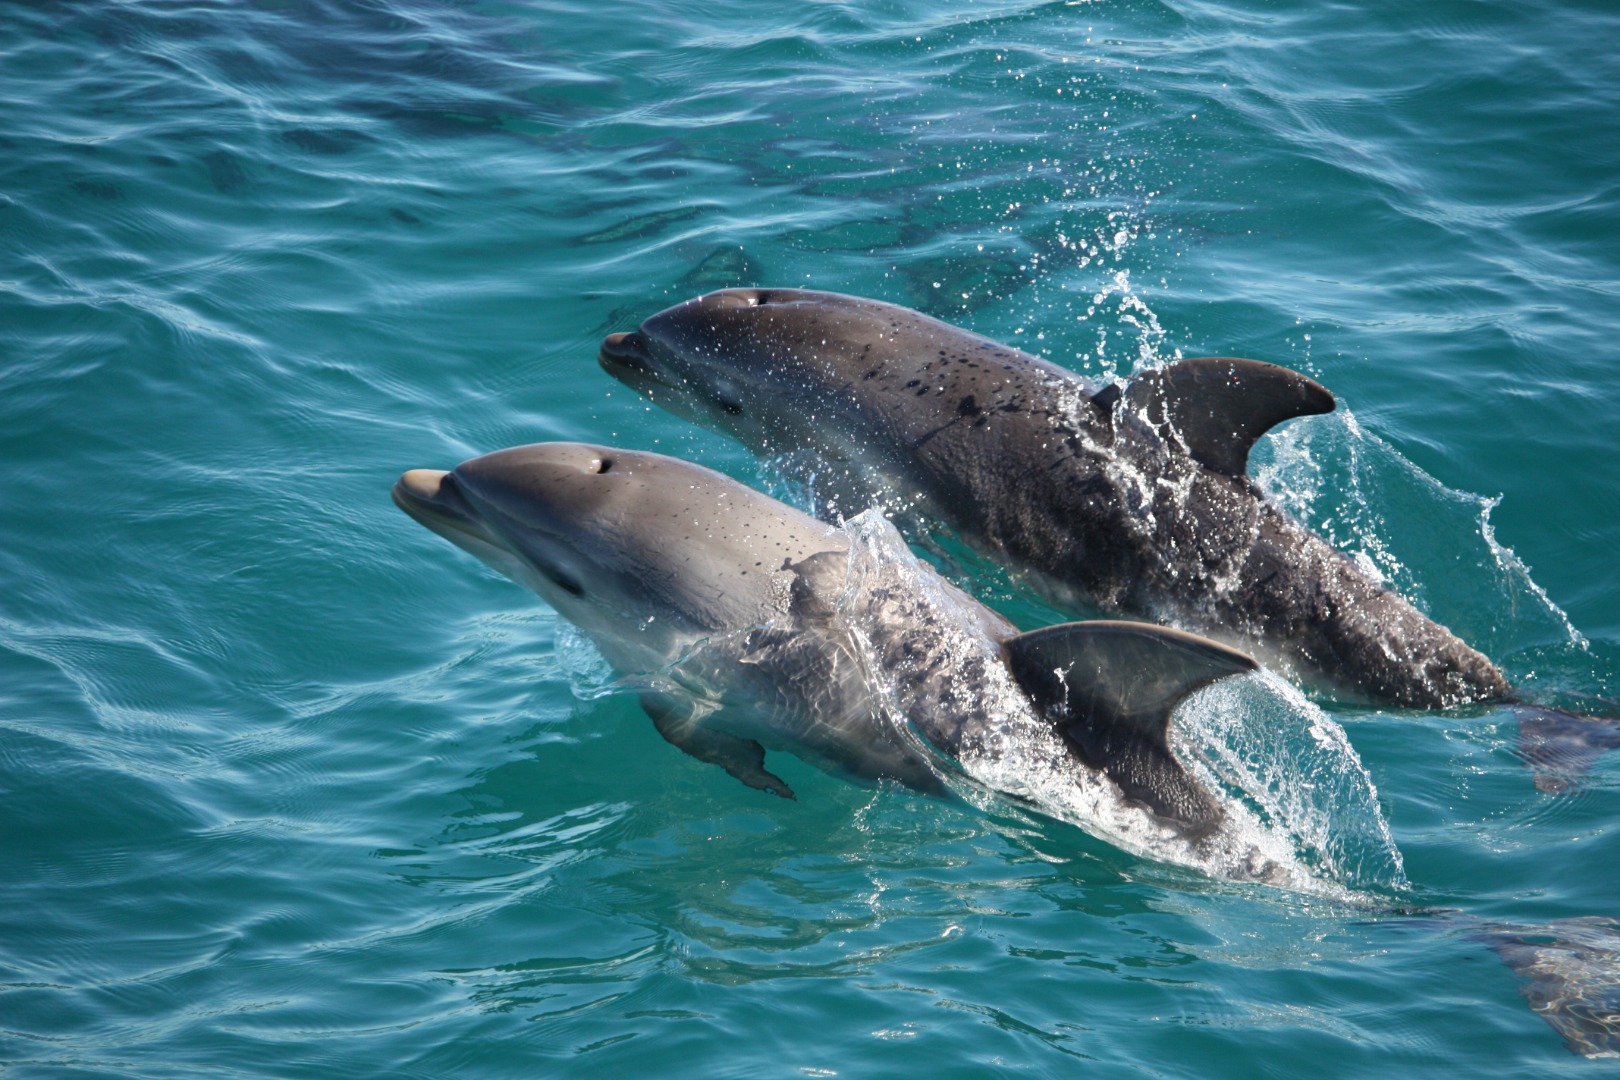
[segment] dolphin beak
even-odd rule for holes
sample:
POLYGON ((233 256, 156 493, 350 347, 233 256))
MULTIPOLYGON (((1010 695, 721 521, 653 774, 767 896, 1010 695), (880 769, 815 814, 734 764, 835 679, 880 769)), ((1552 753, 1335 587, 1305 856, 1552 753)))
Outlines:
POLYGON ((393 486, 392 495, 397 505, 408 512, 413 512, 417 509, 430 507, 439 496, 443 481, 450 475, 446 470, 415 469, 405 472, 393 486))
POLYGON ((445 470, 414 469, 405 472, 393 486, 391 494, 396 505, 422 524, 441 533, 447 528, 460 532, 484 533, 477 523, 478 518, 461 493, 453 475, 445 470))
POLYGON ((644 386, 657 385, 662 381, 652 366, 647 341, 642 333, 634 331, 610 334, 604 339, 599 354, 599 363, 608 373, 638 389, 644 386))
POLYGON ((530 585, 529 563, 484 522, 483 516, 463 492, 455 474, 441 470, 415 469, 405 472, 393 485, 391 493, 394 502, 418 523, 515 580, 530 585))
POLYGON ((425 501, 430 501, 437 496, 443 480, 449 474, 446 470, 414 469, 405 472, 397 482, 394 489, 396 495, 405 494, 408 498, 425 501))

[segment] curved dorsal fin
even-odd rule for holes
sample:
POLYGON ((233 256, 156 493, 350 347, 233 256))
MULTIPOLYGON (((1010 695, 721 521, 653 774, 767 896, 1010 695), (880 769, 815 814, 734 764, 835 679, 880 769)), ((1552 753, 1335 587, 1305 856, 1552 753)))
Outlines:
POLYGON ((1240 358, 1207 357, 1186 359, 1136 375, 1122 395, 1123 403, 1156 427, 1167 423, 1177 432, 1193 457, 1208 468, 1233 476, 1245 475, 1249 452, 1256 441, 1276 424, 1296 417, 1332 412, 1336 404, 1332 393, 1310 378, 1277 365, 1240 358))
POLYGON ((1171 711, 1183 698, 1217 679, 1254 670, 1258 665, 1245 654, 1196 635, 1150 624, 1118 621, 1091 621, 1061 624, 1013 637, 1005 644, 1010 670, 1040 711, 1054 722, 1070 747, 1084 762, 1107 773, 1128 796, 1145 804, 1159 817, 1182 824, 1189 833, 1203 833, 1221 821, 1222 811, 1210 794, 1184 770, 1167 743, 1171 711))

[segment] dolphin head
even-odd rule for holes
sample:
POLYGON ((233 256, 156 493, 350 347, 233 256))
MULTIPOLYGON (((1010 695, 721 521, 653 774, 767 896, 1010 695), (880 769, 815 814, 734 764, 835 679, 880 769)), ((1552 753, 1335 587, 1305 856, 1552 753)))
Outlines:
POLYGON ((636 332, 610 334, 601 346, 600 363, 609 373, 676 414, 768 452, 803 445, 807 438, 860 424, 861 396, 853 391, 881 359, 928 348, 930 330, 944 325, 894 305, 832 293, 791 289, 738 288, 709 293, 650 316, 636 332))
POLYGON ((715 632, 750 626, 769 616, 772 574, 785 564, 839 546, 835 530, 711 470, 660 455, 575 443, 539 443, 472 458, 449 471, 418 469, 405 472, 393 486, 393 501, 417 521, 535 592, 602 646, 607 659, 622 670, 650 670, 674 659, 694 640, 715 632))

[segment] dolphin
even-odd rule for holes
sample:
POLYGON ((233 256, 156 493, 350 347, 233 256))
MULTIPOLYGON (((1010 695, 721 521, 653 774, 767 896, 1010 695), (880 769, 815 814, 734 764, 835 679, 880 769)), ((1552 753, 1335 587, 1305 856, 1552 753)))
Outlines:
POLYGON ((1021 573, 1057 604, 1151 619, 1220 638, 1307 682, 1374 703, 1429 709, 1508 698, 1510 686, 1492 662, 1266 499, 1246 471, 1250 448, 1273 425, 1335 408, 1334 397, 1314 380, 1282 367, 1235 357, 1186 359, 1142 372, 1127 383, 1094 383, 1043 360, 900 306, 828 292, 750 288, 714 291, 652 315, 635 331, 610 334, 601 346, 600 363, 612 376, 677 414, 735 437, 760 454, 810 450, 845 469, 861 493, 947 523, 969 546, 1021 573))
MULTIPOLYGON (((869 781, 888 777, 925 792, 945 794, 969 767, 987 776, 1015 761, 1009 745, 1044 739, 1054 749, 1047 764, 1103 800, 1124 827, 1101 826, 1101 836, 1164 859, 1200 844, 1217 843, 1228 814, 1222 802, 1185 767, 1169 746, 1171 713, 1184 697, 1213 681, 1255 670, 1255 661, 1227 646, 1181 631, 1138 622, 1082 621, 1024 633, 917 562, 917 575, 852 576, 851 535, 706 468, 662 455, 574 443, 540 443, 479 456, 448 470, 414 469, 403 474, 391 490, 395 503, 420 523, 535 592, 595 643, 606 660, 630 682, 663 738, 693 757, 717 765, 750 787, 792 799, 789 784, 766 768, 765 750, 787 750, 831 773, 869 781)), ((1019 797, 1027 786, 1015 776, 1001 780, 999 789, 1019 797)), ((1243 856, 1255 877, 1265 878, 1265 858, 1243 856)))

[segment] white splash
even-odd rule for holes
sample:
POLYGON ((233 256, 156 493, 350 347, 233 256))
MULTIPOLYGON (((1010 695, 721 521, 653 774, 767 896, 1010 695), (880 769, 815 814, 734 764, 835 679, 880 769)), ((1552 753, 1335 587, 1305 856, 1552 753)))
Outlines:
POLYGON ((1534 579, 1528 566, 1496 537, 1490 516, 1499 500, 1449 488, 1358 423, 1353 413, 1342 405, 1335 413, 1283 426, 1257 445, 1255 478, 1266 495, 1386 583, 1488 654, 1500 656, 1552 638, 1586 648, 1586 640, 1534 579))
POLYGON ((1197 761, 1207 780, 1250 805, 1266 828, 1286 833, 1301 859, 1317 873, 1354 889, 1400 890, 1407 887, 1403 859, 1380 808, 1377 789, 1342 727, 1295 686, 1263 670, 1250 678, 1213 684, 1182 706, 1173 729, 1173 747, 1184 761, 1197 761))
POLYGON ((967 800, 981 806, 1007 795, 1135 854, 1193 868, 1220 879, 1254 881, 1345 899, 1364 889, 1399 890, 1406 884, 1400 856, 1378 806, 1375 788, 1340 726, 1284 683, 1255 677, 1226 680, 1195 695, 1178 712, 1174 749, 1224 805, 1225 819, 1213 834, 1192 841, 1125 800, 1111 780, 1077 761, 1049 722, 1037 715, 1003 663, 988 664, 978 703, 993 718, 1001 736, 990 744, 965 750, 957 762, 939 762, 901 706, 893 673, 885 671, 873 636, 881 631, 881 602, 872 602, 874 588, 901 582, 932 612, 930 631, 948 638, 937 656, 958 664, 999 648, 967 605, 974 604, 919 562, 883 515, 870 510, 845 524, 851 543, 850 570, 842 609, 867 666, 868 678, 895 733, 938 764, 939 775, 967 800))
POLYGON ((597 647, 584 632, 565 620, 559 618, 556 623, 554 647, 556 662, 561 673, 567 680, 571 691, 577 699, 588 701, 621 692, 626 688, 625 682, 616 673, 597 647))

